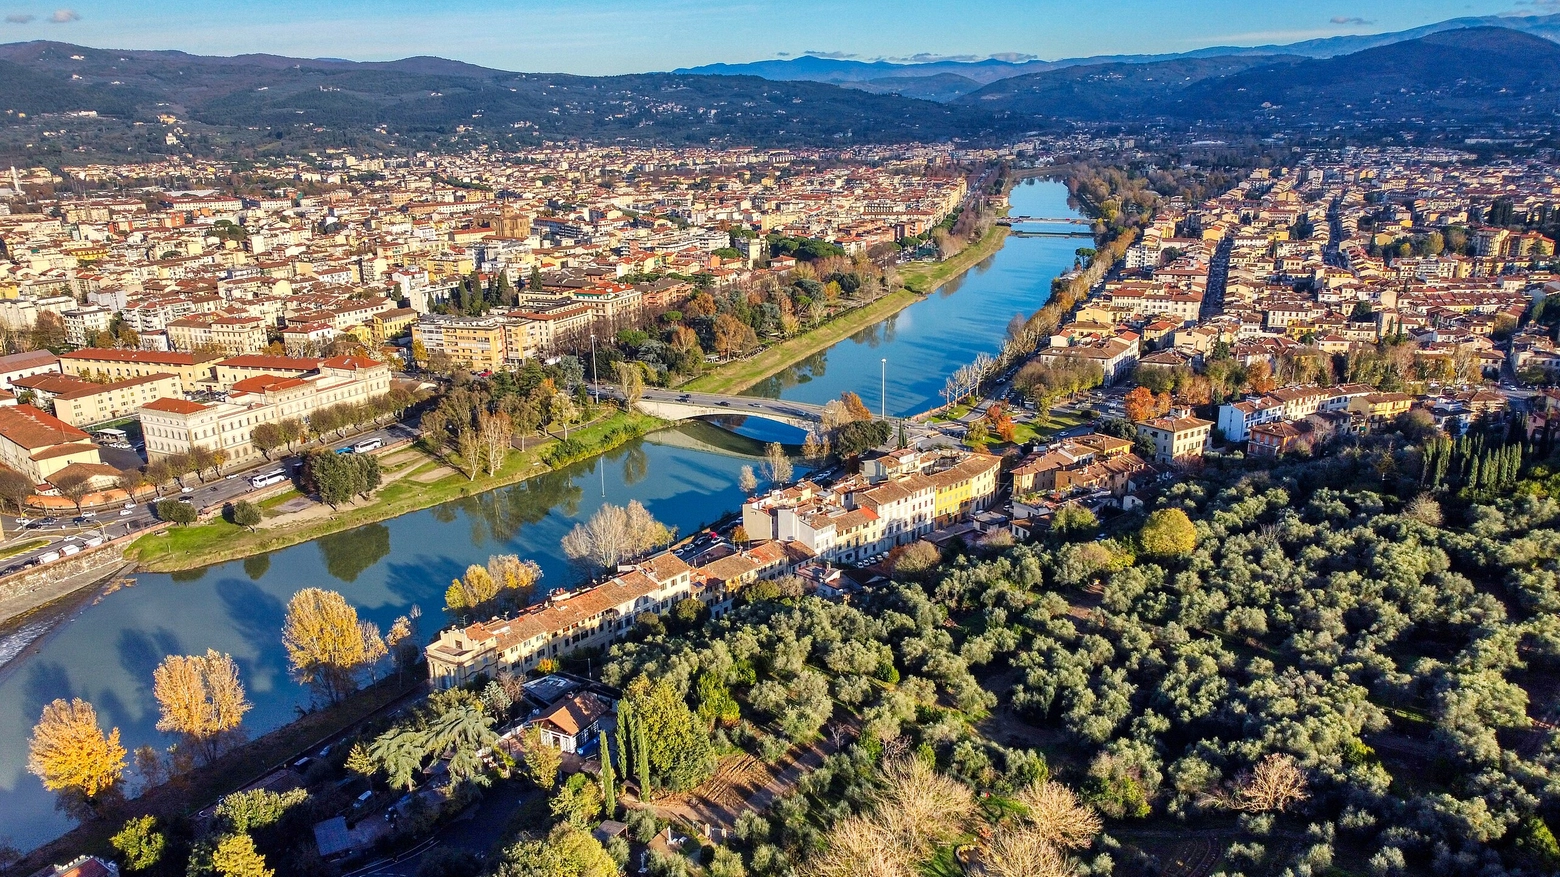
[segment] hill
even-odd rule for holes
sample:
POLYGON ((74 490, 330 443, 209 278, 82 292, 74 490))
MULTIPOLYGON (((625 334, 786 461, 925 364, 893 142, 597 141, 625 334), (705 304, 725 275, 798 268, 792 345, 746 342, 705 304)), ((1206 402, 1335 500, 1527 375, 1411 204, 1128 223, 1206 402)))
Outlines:
POLYGON ((891 88, 891 79, 956 76, 974 83, 962 92, 953 94, 954 80, 944 80, 937 86, 909 85, 898 93, 946 101, 1000 80, 1076 67, 1093 67, 1110 64, 1152 64, 1177 60, 1242 56, 1289 57, 1324 59, 1417 39, 1441 32, 1476 28, 1501 27, 1560 42, 1560 14, 1541 15, 1461 17, 1410 29, 1380 34, 1344 35, 1292 43, 1249 46, 1213 46, 1182 53, 1090 56, 1052 60, 1006 61, 1002 60, 899 62, 825 58, 812 55, 739 64, 714 64, 675 70, 682 75, 753 75, 777 81, 816 81, 836 84, 873 83, 873 91, 891 88))
POLYGON ((1090 65, 1002 80, 958 99, 959 103, 982 106, 995 112, 1086 121, 1167 119, 1235 124, 1274 121, 1326 124, 1416 121, 1472 123, 1555 112, 1560 94, 1553 86, 1560 71, 1560 43, 1504 28, 1482 27, 1442 31, 1412 40, 1327 58, 1236 56, 1129 64, 1090 65))
MULTIPOLYGON (((731 142, 770 145, 938 140, 1003 132, 1006 124, 979 110, 811 82, 774 82, 751 77, 710 77, 658 73, 605 77, 507 72, 436 58, 412 58, 380 63, 299 59, 268 55, 209 57, 170 52, 100 50, 52 42, 0 45, 0 109, 35 115, 87 111, 122 122, 149 121, 168 113, 221 137, 316 142, 331 136, 430 138, 466 131, 514 143, 576 138, 666 143, 731 142)), ((4 125, 20 124, 15 115, 6 115, 4 125)))

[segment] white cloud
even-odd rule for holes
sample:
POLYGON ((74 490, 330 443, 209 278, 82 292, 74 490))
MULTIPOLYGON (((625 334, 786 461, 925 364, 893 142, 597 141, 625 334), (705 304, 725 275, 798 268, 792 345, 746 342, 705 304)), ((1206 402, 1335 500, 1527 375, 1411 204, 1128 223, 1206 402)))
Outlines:
POLYGON ((74 10, 61 8, 55 11, 50 17, 50 21, 57 23, 69 23, 81 20, 81 15, 74 10))
POLYGON ((853 60, 862 57, 858 54, 849 52, 808 49, 804 50, 802 54, 824 59, 837 60, 853 60))
POLYGON ((5 15, 5 20, 7 23, 18 24, 25 24, 34 20, 34 16, 30 14, 18 13, 5 15))
POLYGON ((1330 23, 1335 25, 1346 26, 1350 25, 1359 26, 1366 26, 1374 24, 1376 22, 1357 16, 1335 16, 1330 19, 1330 23))

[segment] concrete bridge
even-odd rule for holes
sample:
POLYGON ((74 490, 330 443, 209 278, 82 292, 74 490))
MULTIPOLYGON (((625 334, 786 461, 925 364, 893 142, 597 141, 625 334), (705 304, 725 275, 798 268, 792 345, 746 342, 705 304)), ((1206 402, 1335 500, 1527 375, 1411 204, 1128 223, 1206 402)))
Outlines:
POLYGON ((711 418, 736 415, 761 418, 806 430, 821 422, 823 407, 792 401, 754 397, 682 392, 647 388, 637 403, 637 408, 647 414, 671 421, 711 418))
POLYGON ((1023 216, 1009 216, 997 221, 1000 224, 1039 223, 1055 223, 1081 225, 1092 225, 1092 221, 1087 219, 1075 217, 1056 218, 1023 216))

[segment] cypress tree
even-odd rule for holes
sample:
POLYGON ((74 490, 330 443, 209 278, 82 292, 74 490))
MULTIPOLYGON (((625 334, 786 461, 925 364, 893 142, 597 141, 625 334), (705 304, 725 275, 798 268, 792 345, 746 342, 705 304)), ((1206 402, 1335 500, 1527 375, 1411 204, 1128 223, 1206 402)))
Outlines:
POLYGON ((633 713, 631 705, 626 699, 620 703, 616 729, 617 745, 619 763, 625 776, 625 781, 632 778, 630 740, 633 713))
POLYGON ((636 714, 634 725, 634 749, 636 761, 636 773, 639 779, 642 798, 648 798, 653 790, 653 783, 651 777, 648 747, 645 737, 646 731, 643 718, 636 714))
POLYGON ((606 751, 606 744, 603 740, 603 754, 600 778, 604 803, 606 808, 606 815, 608 819, 615 818, 617 800, 615 782, 615 775, 610 756, 606 751))

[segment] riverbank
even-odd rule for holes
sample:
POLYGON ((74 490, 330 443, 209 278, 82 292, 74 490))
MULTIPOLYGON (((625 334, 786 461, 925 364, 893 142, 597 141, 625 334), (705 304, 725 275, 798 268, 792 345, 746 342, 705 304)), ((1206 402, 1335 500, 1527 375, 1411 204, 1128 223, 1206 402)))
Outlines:
POLYGON ((786 368, 837 344, 855 334, 892 316, 996 253, 1006 240, 1008 228, 994 225, 983 237, 948 259, 938 263, 915 263, 899 268, 903 289, 888 294, 864 306, 850 310, 808 331, 767 348, 753 357, 724 364, 684 384, 680 388, 693 392, 735 394, 747 389, 786 368))
POLYGON ((139 570, 149 572, 177 572, 245 558, 303 543, 359 526, 378 522, 505 486, 551 471, 587 456, 596 456, 667 425, 665 421, 636 412, 617 412, 569 432, 569 457, 555 465, 548 464, 561 440, 552 438, 528 444, 525 451, 511 450, 500 469, 492 476, 480 474, 472 480, 416 448, 388 453, 384 459, 400 461, 386 466, 386 483, 365 503, 332 508, 315 503, 297 513, 282 510, 300 495, 293 491, 266 500, 261 504, 268 518, 254 531, 231 523, 219 515, 206 523, 170 528, 162 533, 142 537, 126 549, 125 559, 136 562, 139 570))

